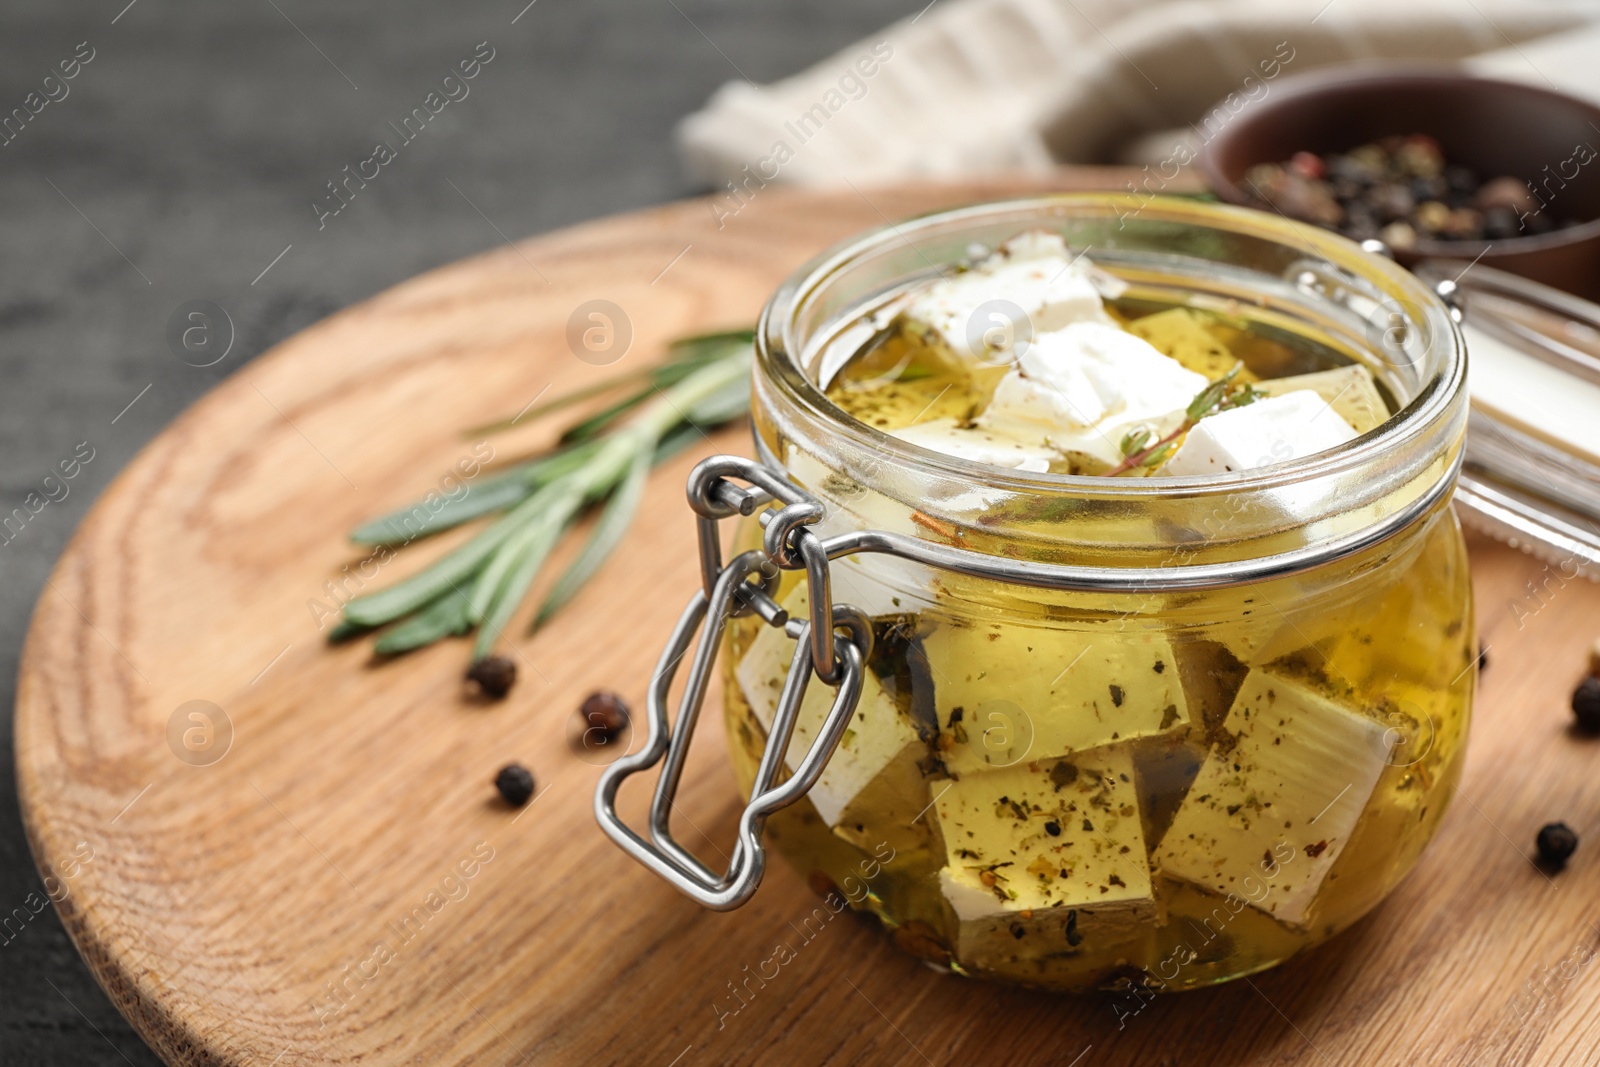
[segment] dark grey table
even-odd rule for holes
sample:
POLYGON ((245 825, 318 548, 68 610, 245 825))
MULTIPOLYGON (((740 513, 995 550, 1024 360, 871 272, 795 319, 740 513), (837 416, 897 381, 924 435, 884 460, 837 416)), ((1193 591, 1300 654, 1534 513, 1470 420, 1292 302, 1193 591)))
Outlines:
POLYGON ((138 449, 198 396, 261 351, 329 313, 424 270, 501 243, 497 228, 513 238, 694 192, 680 172, 671 139, 673 124, 739 71, 760 83, 786 75, 924 5, 925 0, 536 0, 440 4, 247 0, 230 3, 106 0, 95 4, 8 0, 0 17, 0 117, 25 109, 0 135, 0 513, 56 495, 0 546, 0 674, 5 675, 0 782, 0 1065, 158 1063, 100 992, 49 908, 31 916, 29 894, 44 894, 19 825, 11 747, 12 681, 32 605, 53 562, 89 505, 138 449), (464 98, 451 104, 322 231, 310 206, 329 180, 371 154, 372 146, 484 40, 495 52, 464 98), (165 334, 174 309, 196 298, 221 304, 236 326, 235 346, 218 365, 196 369, 175 357, 165 334), (42 481, 84 441, 94 457, 70 483, 42 481))

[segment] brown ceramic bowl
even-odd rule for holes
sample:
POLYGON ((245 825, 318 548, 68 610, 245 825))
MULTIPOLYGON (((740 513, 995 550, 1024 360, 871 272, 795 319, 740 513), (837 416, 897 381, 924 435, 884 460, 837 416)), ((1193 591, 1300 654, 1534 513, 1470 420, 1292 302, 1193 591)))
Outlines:
POLYGON ((1593 300, 1600 300, 1600 157, 1578 166, 1571 161, 1580 144, 1600 151, 1600 107, 1535 86, 1473 76, 1457 67, 1363 63, 1314 71, 1275 82, 1268 96, 1246 105, 1202 150, 1199 165, 1217 196, 1229 202, 1257 208, 1260 204, 1241 183, 1250 166, 1283 161, 1302 149, 1320 154, 1345 151, 1387 135, 1422 133, 1438 139, 1448 162, 1473 168, 1483 180, 1508 174, 1529 181, 1556 219, 1577 218, 1582 224, 1541 234, 1490 241, 1419 240, 1414 249, 1395 256, 1406 265, 1433 258, 1475 260, 1593 300))

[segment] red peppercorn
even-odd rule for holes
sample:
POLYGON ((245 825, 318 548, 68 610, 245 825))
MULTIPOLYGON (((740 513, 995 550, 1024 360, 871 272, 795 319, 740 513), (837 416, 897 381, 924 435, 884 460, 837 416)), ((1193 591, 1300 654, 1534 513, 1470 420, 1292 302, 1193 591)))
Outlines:
POLYGON ((1326 167, 1322 157, 1307 151, 1299 151, 1290 156, 1289 166, 1306 178, 1316 180, 1323 178, 1326 174, 1326 167))
POLYGON ((630 713, 627 705, 618 694, 608 691, 595 691, 586 698, 578 710, 584 726, 586 743, 593 741, 605 743, 615 739, 629 727, 630 713))
POLYGON ((1475 206, 1485 212, 1495 208, 1506 208, 1519 216, 1536 210, 1539 206, 1527 182, 1519 178, 1506 176, 1492 179, 1481 186, 1475 197, 1475 206))

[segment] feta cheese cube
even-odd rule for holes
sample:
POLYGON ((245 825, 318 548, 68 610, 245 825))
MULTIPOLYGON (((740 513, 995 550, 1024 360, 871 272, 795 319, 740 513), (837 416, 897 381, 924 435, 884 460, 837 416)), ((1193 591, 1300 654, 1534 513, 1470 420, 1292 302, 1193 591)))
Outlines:
POLYGON ((1025 440, 1043 440, 1058 451, 1088 454, 1109 465, 1122 459, 1120 444, 1125 434, 1136 427, 1146 427, 1159 436, 1182 422, 1185 409, 1208 380, 1160 353, 1147 342, 1115 326, 1098 323, 1079 323, 1036 337, 997 386, 989 404, 976 421, 980 427, 1025 440))
POLYGON ((1354 439, 1358 434, 1321 396, 1310 390, 1298 390, 1213 414, 1203 419, 1188 432, 1177 452, 1159 469, 1161 474, 1173 476, 1215 475, 1232 471, 1246 470, 1309 456, 1354 439))
MULTIPOLYGON (((809 452, 792 444, 786 450, 784 464, 792 477, 823 502, 826 510, 822 520, 811 528, 821 538, 859 530, 882 530, 917 536, 927 533, 910 519, 916 505, 903 502, 936 499, 926 482, 899 468, 884 467, 867 473, 859 482, 821 462, 809 452)), ((920 563, 879 554, 866 554, 833 560, 831 570, 834 600, 852 605, 870 616, 882 616, 932 606, 933 571, 920 563)))
POLYGON ((1256 383, 1256 389, 1272 396, 1279 396, 1302 390, 1310 390, 1322 397, 1334 411, 1359 434, 1365 433, 1388 419, 1390 413, 1369 369, 1358 363, 1329 370, 1285 377, 1256 383))
POLYGON ((972 462, 1036 473, 1047 471, 1058 454, 1052 449, 1039 445, 1030 445, 1011 437, 1001 435, 981 426, 968 426, 951 418, 926 421, 891 431, 892 435, 917 446, 972 462))
POLYGON ((987 772, 1029 761, 1049 759, 1178 728, 1188 723, 1189 715, 1171 644, 1162 635, 1131 630, 1070 631, 1019 625, 978 625, 941 619, 922 639, 933 672, 935 708, 939 723, 938 754, 951 773, 987 772))
MULTIPOLYGON (((886 689, 875 672, 864 671, 862 691, 850 725, 813 788, 806 794, 820 816, 839 835, 869 850, 886 840, 899 851, 926 845, 927 830, 918 817, 928 804, 927 789, 918 762, 929 755, 929 747, 909 715, 886 689)), ((770 731, 796 644, 778 627, 763 627, 734 671, 741 692, 764 730, 770 731)), ((812 677, 802 702, 784 761, 793 772, 819 735, 837 690, 812 677)), ((791 616, 804 617, 809 612, 807 590, 802 584, 782 603, 791 616)))
POLYGON ((1120 747, 1082 754, 1063 761, 1019 766, 988 774, 967 776, 936 788, 934 804, 945 861, 939 884, 958 921, 958 953, 967 961, 990 967, 1079 949, 1090 952, 1138 938, 1158 923, 1129 753, 1120 747))
POLYGON ((910 331, 922 334, 928 343, 944 348, 962 362, 980 361, 995 364, 1009 362, 1016 343, 1076 321, 1113 322, 1103 309, 1097 274, 1085 256, 1074 257, 1059 234, 1040 231, 1023 234, 1001 245, 998 251, 966 271, 935 281, 917 295, 902 314, 910 331))
MULTIPOLYGON (((909 518, 912 507, 865 482, 887 482, 880 471, 868 471, 860 482, 829 466, 802 448, 791 444, 786 451, 784 465, 792 478, 824 503, 826 510, 822 523, 832 533, 855 529, 877 529, 914 535, 919 529, 909 518)), ((909 494, 918 487, 914 484, 901 487, 909 494)))
POLYGON ((1467 579, 1468 558, 1458 549, 1451 553, 1420 553, 1413 566, 1396 577, 1392 574, 1373 574, 1363 602, 1366 611, 1361 619, 1342 627, 1326 627, 1314 633, 1316 649, 1322 655, 1321 669, 1330 679, 1362 688, 1362 692, 1383 694, 1390 686, 1414 686, 1441 694, 1459 682, 1478 653, 1471 616, 1462 617, 1460 606, 1437 593, 1467 579), (1395 620, 1405 620, 1406 626, 1395 627, 1395 620))
POLYGON ((1341 854, 1388 762, 1397 734, 1388 725, 1342 706, 1308 685, 1278 674, 1253 669, 1246 677, 1224 723, 1225 739, 1215 744, 1151 860, 1161 873, 1222 894, 1236 895, 1288 925, 1306 926, 1321 884, 1341 854))

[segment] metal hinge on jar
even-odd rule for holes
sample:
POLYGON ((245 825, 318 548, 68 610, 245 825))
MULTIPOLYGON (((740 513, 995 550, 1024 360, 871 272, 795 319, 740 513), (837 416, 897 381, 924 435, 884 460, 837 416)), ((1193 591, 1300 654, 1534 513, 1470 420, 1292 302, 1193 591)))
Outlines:
POLYGON ((618 760, 603 773, 595 800, 596 817, 607 834, 635 858, 691 898, 714 910, 732 910, 747 901, 759 885, 766 862, 761 836, 767 817, 799 800, 818 779, 846 729, 858 701, 872 638, 869 621, 857 609, 831 602, 828 549, 808 528, 823 517, 823 504, 757 462, 720 455, 701 462, 690 475, 687 497, 697 516, 703 587, 685 609, 659 662, 648 692, 648 740, 641 751, 618 760), (783 629, 797 641, 728 868, 718 875, 672 838, 670 824, 673 802, 728 619, 753 612, 769 625, 783 629), (815 742, 785 782, 775 785, 803 699, 814 679, 837 690, 815 742), (663 761, 648 818, 648 841, 622 822, 615 811, 615 796, 624 778, 663 761), (774 498, 784 505, 759 515, 765 529, 763 551, 747 551, 722 564, 718 522, 726 517, 750 515, 774 498), (795 620, 771 597, 781 570, 805 570, 809 586, 810 619, 795 620), (698 633, 675 724, 667 720, 668 695, 678 668, 698 633), (739 488, 729 477, 747 482, 752 488, 739 488))

